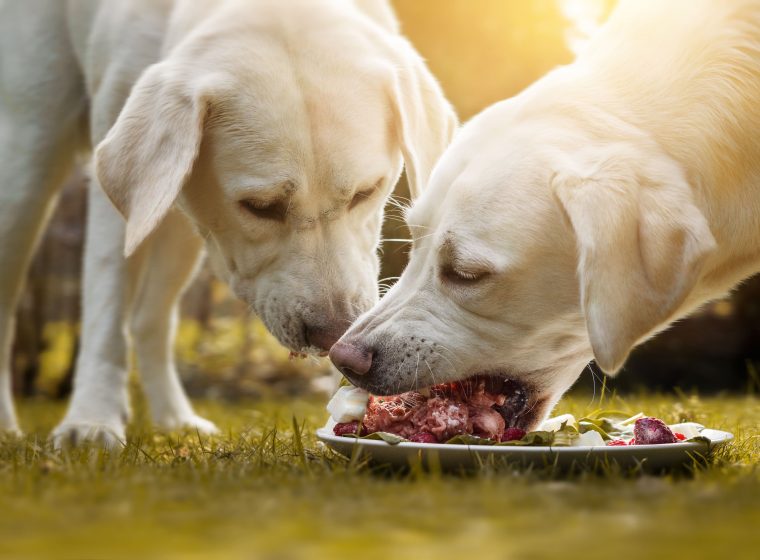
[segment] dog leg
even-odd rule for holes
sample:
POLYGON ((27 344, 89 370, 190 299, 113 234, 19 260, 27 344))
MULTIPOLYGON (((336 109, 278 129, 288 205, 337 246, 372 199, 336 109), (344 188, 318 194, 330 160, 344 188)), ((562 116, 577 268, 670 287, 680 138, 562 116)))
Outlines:
POLYGON ((52 146, 41 147, 36 141, 26 142, 30 138, 24 131, 10 128, 0 131, 0 136, 9 136, 0 139, 0 152, 3 156, 3 163, 0 167, 0 431, 18 431, 11 393, 11 349, 14 330, 14 316, 26 273, 36 246, 55 205, 55 195, 72 162, 73 154, 52 146))
POLYGON ((0 127, 0 153, 4 159, 0 169, 0 432, 19 432, 13 404, 11 388, 11 350, 14 328, 14 317, 26 273, 36 246, 52 209, 56 191, 64 172, 62 154, 58 154, 59 165, 50 166, 50 156, 54 149, 35 149, 36 140, 22 130, 0 127))
POLYGON ((88 196, 88 212, 83 281, 83 318, 81 344, 74 377, 74 390, 67 413, 51 436, 57 448, 89 439, 106 447, 118 447, 126 442, 125 432, 130 413, 127 382, 128 378, 128 351, 125 325, 144 253, 140 250, 127 261, 123 256, 125 229, 124 222, 93 177, 88 196))
POLYGON ((0 100, 0 432, 19 432, 12 399, 10 355, 14 329, 14 316, 28 267, 38 241, 54 206, 55 196, 71 168, 83 125, 84 95, 76 63, 69 50, 65 34, 57 30, 57 12, 65 9, 62 2, 36 11, 21 3, 3 4, 3 17, 0 23, 0 63, 4 75, 0 100), (38 16, 43 10, 47 16, 38 16))
POLYGON ((197 269, 202 249, 202 241, 192 230, 185 217, 178 212, 172 212, 162 223, 149 240, 140 281, 140 288, 132 314, 131 327, 138 366, 153 419, 159 427, 170 430, 189 428, 208 434, 218 432, 213 423, 196 415, 182 387, 174 362, 173 344, 179 316, 178 309, 179 298, 197 269))

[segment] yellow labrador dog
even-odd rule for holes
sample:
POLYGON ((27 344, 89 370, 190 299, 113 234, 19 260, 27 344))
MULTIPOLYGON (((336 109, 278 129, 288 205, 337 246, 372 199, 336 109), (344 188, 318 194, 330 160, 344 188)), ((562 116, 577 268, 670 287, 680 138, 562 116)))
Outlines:
POLYGON ((633 347, 760 269, 760 0, 631 0, 623 2, 573 65, 556 70, 514 98, 492 106, 464 126, 433 171, 429 187, 407 215, 414 241, 410 264, 395 287, 342 337, 331 351, 332 360, 355 384, 382 395, 479 374, 490 374, 518 381, 527 391, 528 399, 517 399, 516 425, 529 429, 537 425, 593 357, 605 372, 615 374, 633 347))
POLYGON ((405 162, 413 195, 426 183, 432 165, 448 143, 456 123, 452 110, 416 52, 400 35, 390 6, 382 0, 60 0, 0 1, 0 429, 18 431, 11 398, 9 359, 13 314, 29 259, 55 198, 56 192, 78 150, 96 146, 84 268, 84 320, 73 397, 66 417, 54 432, 55 442, 92 437, 110 445, 124 441, 127 416, 128 335, 132 341, 155 423, 166 428, 185 426, 212 433, 214 425, 195 414, 180 384, 171 356, 178 298, 193 272, 204 242, 216 270, 262 319, 283 344, 297 352, 327 351, 353 319, 376 302, 377 250, 384 203, 405 162))

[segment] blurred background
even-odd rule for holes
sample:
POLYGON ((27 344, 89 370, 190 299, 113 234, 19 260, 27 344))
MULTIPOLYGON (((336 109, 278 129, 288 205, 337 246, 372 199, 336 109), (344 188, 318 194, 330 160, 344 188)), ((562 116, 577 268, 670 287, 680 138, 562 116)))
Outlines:
MULTIPOLYGON (((491 103, 514 95, 554 67, 570 62, 587 35, 607 17, 614 3, 610 0, 396 0, 394 4, 404 32, 425 58, 464 122, 491 103)), ((230 399, 320 391, 330 370, 328 361, 315 359, 289 361, 288 354, 220 283, 204 268, 183 299, 183 318, 177 342, 178 364, 190 395, 230 399)), ((19 309, 13 359, 15 390, 22 395, 64 398, 70 390, 73 365, 78 346, 80 307, 80 278, 87 179, 80 169, 72 175, 61 195, 58 208, 32 265, 25 294, 19 309)), ((605 385, 622 393, 642 388, 665 391, 698 389, 703 392, 760 390, 760 377, 755 369, 760 366, 760 277, 747 282, 728 298, 709 304, 698 314, 682 322, 635 351, 622 373, 605 385)), ((383 247, 382 285, 391 284, 405 267, 408 245, 400 241, 387 241, 383 247)), ((388 206, 385 234, 388 239, 399 240, 408 236, 398 209, 388 206)), ((590 366, 574 390, 590 392, 593 380, 602 376, 590 366)), ((395 194, 403 202, 408 193, 403 178, 395 194)))

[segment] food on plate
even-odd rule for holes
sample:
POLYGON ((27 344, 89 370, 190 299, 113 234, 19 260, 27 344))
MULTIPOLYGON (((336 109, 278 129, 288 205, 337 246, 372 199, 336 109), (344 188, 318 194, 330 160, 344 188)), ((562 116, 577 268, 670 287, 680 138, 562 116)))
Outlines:
POLYGON ((360 420, 364 417, 369 397, 369 394, 364 390, 350 386, 341 386, 327 405, 327 409, 333 419, 339 423, 347 423, 356 420, 360 420))
POLYGON ((634 427, 634 437, 637 444, 653 444, 676 443, 678 440, 671 429, 660 419, 652 417, 644 417, 636 420, 634 427))
POLYGON ((578 437, 572 440, 571 445, 575 446, 594 447, 606 446, 606 443, 602 435, 596 430, 591 429, 582 433, 579 433, 578 437))
POLYGON ((359 422, 355 420, 350 422, 336 423, 333 429, 334 434, 338 436, 349 435, 354 435, 358 433, 359 427, 359 422))
POLYGON ((510 427, 505 429, 501 436, 500 441, 503 442, 512 441, 516 441, 520 440, 525 436, 527 432, 520 428, 510 427))
POLYGON ((342 425, 355 420, 360 421, 364 433, 369 434, 380 432, 394 434, 405 439, 428 442, 445 442, 456 436, 469 435, 488 439, 499 440, 508 428, 518 428, 514 426, 527 403, 527 395, 519 385, 509 380, 481 376, 460 382, 434 385, 424 394, 414 391, 392 396, 371 396, 360 389, 342 386, 328 404, 328 410, 334 420, 338 422, 337 429, 343 434, 349 429, 342 425))
POLYGON ((438 443, 438 439, 432 434, 428 432, 421 432, 414 435, 409 438, 409 442, 422 443, 438 443))
POLYGON ((593 447, 663 444, 690 441, 701 437, 702 426, 694 423, 683 423, 670 426, 658 418, 648 417, 641 413, 631 416, 612 411, 600 411, 579 419, 568 413, 544 421, 536 431, 528 432, 518 425, 527 404, 527 396, 521 386, 512 381, 480 376, 460 382, 435 385, 423 392, 414 391, 391 396, 374 396, 359 388, 342 386, 327 406, 333 421, 333 433, 338 436, 380 439, 392 444, 403 442, 494 445, 572 446, 593 447))

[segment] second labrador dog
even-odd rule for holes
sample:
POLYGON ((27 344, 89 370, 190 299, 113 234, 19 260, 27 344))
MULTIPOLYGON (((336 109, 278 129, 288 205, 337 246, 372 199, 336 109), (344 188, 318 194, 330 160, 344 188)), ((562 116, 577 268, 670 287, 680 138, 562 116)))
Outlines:
POLYGON ((377 250, 384 204, 405 162, 413 195, 425 184, 432 165, 448 143, 456 123, 453 111, 415 50, 400 35, 390 6, 382 0, 329 1, 293 0, 132 0, 126 1, 72 0, 0 2, 0 158, 0 430, 18 430, 10 389, 10 352, 13 314, 33 248, 55 200, 55 194, 78 149, 96 146, 94 183, 90 189, 84 278, 82 343, 76 369, 74 394, 67 414, 54 433, 55 442, 94 437, 109 445, 124 441, 127 416, 128 333, 132 338, 153 418, 158 425, 214 431, 214 425, 195 414, 179 382, 171 353, 179 296, 196 266, 204 241, 216 270, 262 319, 283 344, 298 352, 327 350, 357 315, 371 307, 377 297, 377 250))
POLYGON ((573 65, 555 71, 513 99, 493 105, 463 127, 434 170, 429 188, 407 215, 414 242, 410 263, 399 281, 374 309, 363 316, 330 351, 334 362, 352 382, 377 394, 395 393, 479 374, 507 377, 525 385, 529 395, 517 423, 526 430, 536 426, 593 358, 610 375, 619 369, 633 347, 712 298, 719 297, 741 280, 760 270, 760 1, 630 0, 623 2, 573 65))

